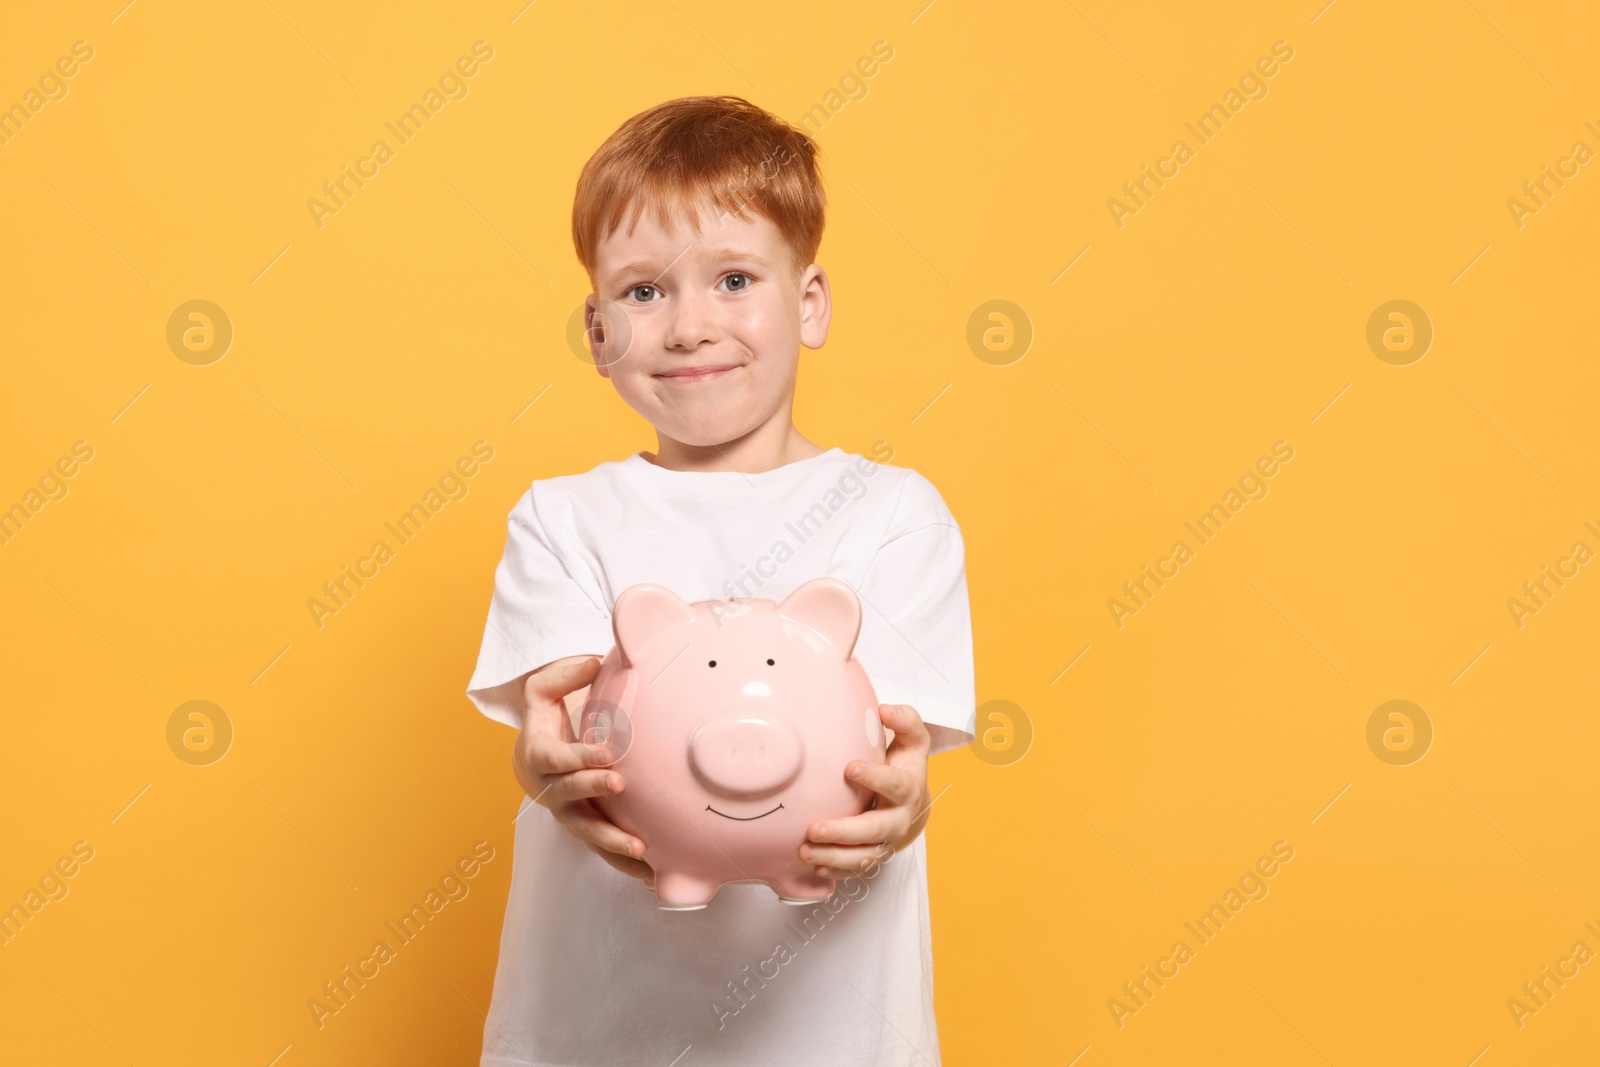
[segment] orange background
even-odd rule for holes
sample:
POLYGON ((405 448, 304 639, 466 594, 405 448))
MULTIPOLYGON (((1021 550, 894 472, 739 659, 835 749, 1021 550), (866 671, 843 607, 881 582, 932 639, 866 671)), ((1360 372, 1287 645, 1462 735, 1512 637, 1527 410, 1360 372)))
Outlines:
POLYGON ((1507 602, 1600 528, 1593 306, 1600 178, 1587 161, 1531 215, 1507 204, 1600 128, 1599 18, 1587 5, 1511 3, 1147 5, 853 5, 768 14, 745 4, 220 5, 118 1, 13 10, 0 37, 0 105, 20 102, 79 40, 94 52, 0 149, 5 214, 0 508, 22 503, 79 440, 94 453, 0 550, 0 645, 6 658, 0 907, 22 902, 63 856, 73 873, 0 952, 0 1062, 88 1064, 475 1064, 511 865, 511 735, 465 700, 510 507, 529 483, 653 446, 653 435, 566 342, 587 285, 569 247, 570 195, 581 163, 625 117, 672 96, 729 91, 796 122, 815 105, 832 206, 822 254, 837 302, 830 344, 803 357, 796 421, 817 442, 866 453, 880 439, 940 488, 966 533, 979 699, 1014 702, 1032 745, 937 756, 928 836, 941 1037, 947 1063, 1556 1064, 1600 1055, 1600 967, 1590 961, 1519 1028, 1506 1002, 1600 928, 1595 713, 1600 576, 1589 562, 1520 627, 1507 602), (319 1030, 305 1004, 481 842, 493 852, 426 930, 319 1030), (320 629, 305 605, 482 440, 494 456, 320 629), (480 40, 494 56, 320 228, 307 205, 480 40), (1281 440, 1294 456, 1120 628, 1107 606, 1281 440), (1281 840, 1294 851, 1209 944, 1185 930, 1281 840), (1426 353, 1370 349, 1367 321, 1389 300, 1412 301, 1434 330, 1426 353), (1186 130, 1282 40, 1293 53, 1207 144, 1186 130), (225 313, 232 344, 178 358, 166 335, 175 310, 198 298, 225 313), (1182 139, 1193 155, 1119 226, 1108 203, 1182 139), (1107 1005, 1183 938, 1194 956, 1134 1014, 1107 1005), (208 739, 168 724, 189 700, 213 703, 234 734, 222 759, 200 766, 208 739), (1388 700, 1412 701, 1411 729, 1369 748, 1368 721, 1388 700), (972 315, 992 299, 1016 305, 991 341, 969 345, 972 315), (880 40, 894 52, 868 79, 846 77, 880 40))

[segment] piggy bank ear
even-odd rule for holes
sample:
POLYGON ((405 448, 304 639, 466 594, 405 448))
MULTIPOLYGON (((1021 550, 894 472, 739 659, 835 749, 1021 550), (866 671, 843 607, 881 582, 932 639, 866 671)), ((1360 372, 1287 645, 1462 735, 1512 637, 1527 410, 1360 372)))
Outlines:
MULTIPOLYGON (((669 639, 678 631, 692 623, 695 617, 694 609, 669 589, 654 584, 636 584, 625 589, 616 599, 613 610, 613 629, 617 645, 626 661, 632 666, 642 661, 656 642, 669 639)), ((672 646, 674 653, 681 648, 681 640, 672 646)))
POLYGON ((841 659, 849 659, 860 631, 862 612, 859 598, 850 585, 839 579, 823 577, 804 582, 779 604, 777 610, 781 617, 796 622, 822 636, 841 659))

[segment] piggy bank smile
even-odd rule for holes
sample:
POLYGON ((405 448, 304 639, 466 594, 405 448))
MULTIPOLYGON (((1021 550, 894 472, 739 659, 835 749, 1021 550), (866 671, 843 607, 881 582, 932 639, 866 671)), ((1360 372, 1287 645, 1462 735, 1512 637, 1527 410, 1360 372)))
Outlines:
POLYGON ((781 803, 769 810, 758 815, 743 817, 731 815, 720 811, 708 804, 705 809, 725 818, 740 821, 751 821, 762 818, 775 812, 782 809, 783 805, 781 803))

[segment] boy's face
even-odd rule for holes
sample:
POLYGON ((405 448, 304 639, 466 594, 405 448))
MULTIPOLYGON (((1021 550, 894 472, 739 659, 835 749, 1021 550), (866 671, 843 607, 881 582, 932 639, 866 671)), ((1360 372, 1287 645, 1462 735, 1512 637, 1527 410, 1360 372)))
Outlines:
POLYGON ((630 234, 624 225, 598 242, 595 259, 595 288, 585 305, 590 347, 599 374, 610 379, 623 399, 664 436, 692 447, 721 446, 776 422, 789 423, 800 345, 819 349, 826 340, 831 310, 827 276, 817 263, 796 272, 790 247, 770 220, 751 212, 749 219, 717 215, 708 207, 698 213, 699 228, 662 229, 651 210, 641 211, 630 234))

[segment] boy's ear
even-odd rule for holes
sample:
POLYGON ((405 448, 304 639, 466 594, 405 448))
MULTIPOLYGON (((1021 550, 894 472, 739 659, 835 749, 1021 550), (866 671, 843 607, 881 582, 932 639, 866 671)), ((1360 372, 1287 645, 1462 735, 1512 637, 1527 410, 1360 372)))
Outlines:
POLYGON ((850 585, 839 579, 824 577, 804 582, 778 605, 777 612, 781 617, 804 626, 824 638, 836 656, 842 659, 850 659, 860 630, 862 611, 859 598, 850 585))
POLYGON ((599 314, 596 296, 592 293, 586 298, 584 315, 585 327, 585 342, 590 354, 591 361, 601 377, 609 379, 609 371, 600 341, 604 336, 603 331, 604 317, 599 314))
POLYGON ((819 349, 826 343, 831 319, 831 297, 830 284, 826 273, 820 264, 813 263, 806 267, 799 278, 800 298, 799 337, 801 344, 810 349, 819 349))
POLYGON ((613 629, 617 645, 629 667, 644 662, 654 644, 666 641, 683 641, 682 629, 695 621, 695 610, 670 590, 658 585, 642 583, 628 587, 616 599, 613 610, 613 629))
POLYGON ((608 300, 603 307, 597 295, 592 293, 586 298, 584 307, 585 341, 596 370, 602 377, 610 378, 609 368, 625 358, 631 346, 632 338, 631 322, 625 306, 618 302, 608 300))

